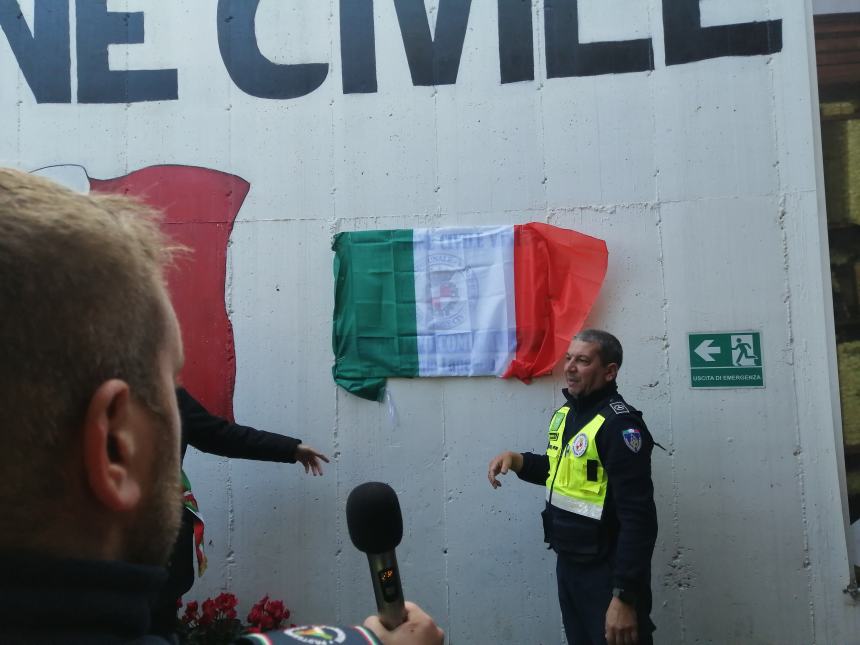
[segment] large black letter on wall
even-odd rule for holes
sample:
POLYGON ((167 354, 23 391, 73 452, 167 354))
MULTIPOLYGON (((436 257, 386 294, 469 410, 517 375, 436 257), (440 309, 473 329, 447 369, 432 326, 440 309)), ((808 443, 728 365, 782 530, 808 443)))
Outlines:
POLYGON ((342 79, 344 93, 373 93, 377 91, 377 86, 373 8, 373 0, 340 0, 340 23, 342 79))
POLYGON ((145 101, 176 100, 178 96, 176 69, 149 70, 113 70, 109 69, 108 44, 136 44, 144 42, 144 28, 143 13, 109 12, 107 8, 107 0, 76 0, 78 74, 78 103, 124 103, 145 101))
POLYGON ((292 99, 307 95, 319 87, 326 79, 328 72, 328 63, 277 64, 264 57, 258 46, 255 30, 255 17, 260 0, 218 0, 217 24, 219 47, 223 61, 232 80, 240 90, 255 97, 274 99, 292 99))
POLYGON ((440 0, 434 39, 431 35, 424 0, 394 0, 403 41, 413 83, 417 86, 423 86, 453 84, 456 82, 470 11, 471 0, 440 0))
POLYGON ((579 42, 578 0, 545 0, 545 18, 547 73, 547 78, 599 75, 647 71, 654 69, 652 42, 650 38, 621 41, 600 42, 583 44, 579 42))
POLYGON ((749 56, 771 54, 782 51, 782 21, 778 20, 715 26, 703 28, 701 24, 700 0, 663 0, 663 20, 664 24, 666 65, 674 65, 727 56, 749 56))
MULTIPOLYGON (((36 0, 32 35, 16 0, 0 0, 0 24, 23 75, 32 90, 37 103, 71 103, 70 43, 69 6, 68 0, 36 0)), ((4 92, 10 91, 5 87, 4 92)))
POLYGON ((531 0, 498 0, 498 23, 500 67, 501 83, 534 80, 534 72, 532 5, 531 0))

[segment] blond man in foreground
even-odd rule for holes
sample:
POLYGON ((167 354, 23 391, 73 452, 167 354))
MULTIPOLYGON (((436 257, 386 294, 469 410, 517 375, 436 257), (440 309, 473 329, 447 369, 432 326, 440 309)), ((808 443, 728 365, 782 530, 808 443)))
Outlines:
MULTIPOLYGON (((0 169, 0 411, 0 474, 0 643, 165 643, 149 633, 149 601, 165 580, 165 565, 180 522, 180 426, 175 389, 183 358, 178 324, 165 287, 164 272, 175 250, 159 231, 157 215, 144 206, 117 196, 76 194, 49 181, 14 170, 0 169)), ((422 610, 411 605, 407 623, 390 632, 367 619, 385 645, 439 643, 442 633, 422 610)))
POLYGON ((163 581, 162 565, 169 553, 179 520, 179 421, 173 382, 183 363, 178 326, 164 286, 163 272, 172 251, 159 231, 153 212, 119 197, 78 195, 45 180, 5 168, 0 171, 0 404, 0 470, 5 476, 0 492, 0 613, 1 642, 85 642, 103 637, 118 642, 145 637, 148 625, 148 599, 163 581))

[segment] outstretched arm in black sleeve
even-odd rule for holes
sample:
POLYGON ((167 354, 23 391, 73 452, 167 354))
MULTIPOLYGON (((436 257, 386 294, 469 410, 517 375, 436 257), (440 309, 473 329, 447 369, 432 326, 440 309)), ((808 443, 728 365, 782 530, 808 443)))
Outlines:
POLYGON ((322 474, 322 462, 330 461, 325 455, 302 443, 300 439, 261 430, 231 422, 226 419, 213 415, 184 388, 177 388, 177 396, 182 425, 183 443, 191 445, 204 452, 226 457, 287 463, 301 462, 307 472, 311 472, 315 475, 322 474))

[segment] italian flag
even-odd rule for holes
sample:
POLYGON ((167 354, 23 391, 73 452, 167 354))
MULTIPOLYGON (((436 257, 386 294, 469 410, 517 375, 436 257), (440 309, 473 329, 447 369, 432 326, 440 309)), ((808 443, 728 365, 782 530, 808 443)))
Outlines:
POLYGON ((383 400, 386 377, 486 376, 517 377, 524 381, 550 372, 565 352, 572 337, 580 330, 597 296, 606 273, 608 252, 604 241, 577 232, 540 223, 510 226, 458 227, 359 231, 342 233, 334 237, 335 304, 333 326, 334 380, 348 391, 369 400, 383 400))

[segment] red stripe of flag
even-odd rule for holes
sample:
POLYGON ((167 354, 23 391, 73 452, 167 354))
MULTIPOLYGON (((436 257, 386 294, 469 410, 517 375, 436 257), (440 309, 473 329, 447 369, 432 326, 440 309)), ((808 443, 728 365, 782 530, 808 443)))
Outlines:
POLYGON ((540 223, 514 226, 514 271, 517 331, 517 354, 503 377, 508 378, 514 376, 526 382, 533 378, 550 372, 566 351, 571 339, 582 327, 596 299, 606 274, 609 253, 604 241, 577 232, 540 223))

